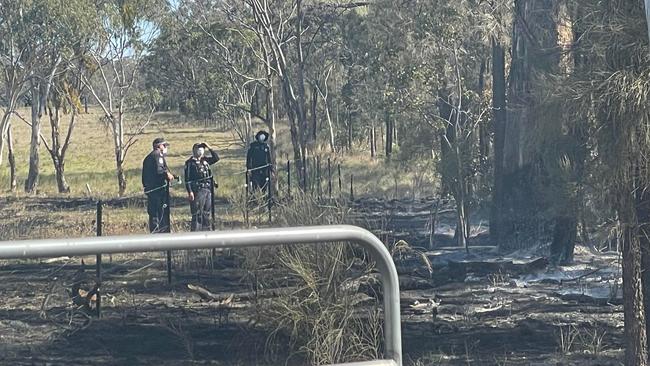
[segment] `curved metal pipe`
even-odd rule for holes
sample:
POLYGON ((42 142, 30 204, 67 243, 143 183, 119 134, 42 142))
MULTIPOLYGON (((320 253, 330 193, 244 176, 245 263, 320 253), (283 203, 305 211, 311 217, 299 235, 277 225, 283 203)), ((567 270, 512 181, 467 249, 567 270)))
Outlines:
POLYGON ((52 257, 67 255, 72 256, 121 253, 214 248, 237 248, 258 246, 262 247, 285 244, 310 244, 349 241, 358 243, 368 251, 377 264, 382 280, 385 320, 384 325, 385 355, 389 360, 393 360, 397 366, 402 366, 399 282, 396 269, 389 251, 377 237, 363 228, 347 225, 332 225, 328 226, 318 226, 244 230, 142 235, 92 237, 84 238, 41 240, 9 241, 0 242, 0 259, 52 257))

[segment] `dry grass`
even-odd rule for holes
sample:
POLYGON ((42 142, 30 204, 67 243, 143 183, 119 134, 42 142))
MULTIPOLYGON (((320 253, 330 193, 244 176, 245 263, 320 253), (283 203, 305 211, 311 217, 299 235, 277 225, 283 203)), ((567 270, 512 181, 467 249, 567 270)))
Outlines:
MULTIPOLYGON (((306 357, 315 365, 336 363, 345 361, 376 358, 381 355, 382 333, 378 302, 374 299, 359 293, 359 286, 341 286, 344 280, 354 274, 370 272, 371 266, 357 257, 348 243, 326 243, 322 244, 274 248, 267 251, 249 250, 245 266, 253 273, 250 278, 255 289, 285 287, 290 289, 289 294, 259 303, 260 320, 270 329, 271 335, 268 341, 268 352, 273 355, 275 347, 290 347, 292 353, 306 357), (265 274, 255 269, 274 266, 275 271, 265 274)), ((293 200, 277 207, 278 226, 298 225, 332 224, 346 222, 347 208, 336 205, 322 206, 308 196, 296 196, 293 200)))
MULTIPOLYGON (((295 290, 288 296, 281 296, 260 305, 260 319, 273 331, 268 344, 292 345, 292 351, 306 357, 314 364, 376 358, 381 355, 382 332, 380 307, 377 301, 360 292, 360 286, 340 286, 343 281, 353 275, 360 276, 372 271, 361 252, 346 244, 327 243, 323 245, 248 251, 245 264, 256 290, 288 284, 295 290), (266 265, 275 269, 258 273, 258 269, 266 265)), ((110 134, 99 121, 99 110, 80 117, 67 158, 66 178, 71 188, 70 194, 58 195, 51 161, 43 146, 41 150, 41 176, 37 195, 27 196, 19 190, 27 174, 29 147, 29 127, 19 120, 14 120, 14 126, 19 193, 0 192, 0 240, 94 236, 96 231, 94 198, 109 199, 116 197, 118 189, 110 134), (86 185, 91 186, 92 194, 86 192, 86 185)), ((138 234, 147 232, 145 202, 141 195, 140 170, 142 159, 150 150, 150 142, 157 136, 165 136, 171 143, 169 165, 176 174, 182 174, 182 165, 189 155, 192 143, 205 140, 218 150, 222 159, 215 167, 218 182, 217 199, 222 199, 217 216, 220 230, 244 224, 243 188, 244 150, 230 133, 213 128, 194 127, 203 125, 171 113, 160 113, 134 146, 126 159, 127 195, 136 197, 119 204, 107 204, 104 209, 103 235, 138 234)), ((374 195, 397 197, 427 195, 435 186, 427 169, 415 172, 404 166, 386 164, 380 159, 371 159, 364 153, 353 153, 340 157, 332 156, 333 196, 348 199, 350 171, 355 173, 355 196, 374 195), (339 192, 336 166, 341 161, 343 168, 343 190, 339 192)), ((335 201, 323 206, 310 196, 298 193, 293 179, 292 200, 274 207, 274 226, 310 225, 350 223, 347 217, 349 210, 335 201)), ((190 215, 183 186, 172 187, 172 232, 188 231, 190 215)), ((208 251, 175 252, 175 262, 183 269, 210 263, 208 251)), ((192 357, 194 344, 180 324, 168 322, 162 326, 179 337, 188 354, 192 357)), ((321 192, 327 197, 327 155, 323 154, 321 169, 321 192)), ((290 147, 280 128, 279 161, 283 160, 290 147)), ((286 196, 285 159, 279 174, 280 198, 286 196)), ((267 225, 265 209, 251 216, 251 225, 267 225)), ((0 189, 9 186, 6 162, 0 168, 0 189)), ((142 254, 128 254, 119 259, 150 257, 142 254)), ((44 120, 43 135, 49 136, 49 127, 44 120)), ((94 258, 88 257, 85 262, 92 264, 94 258)))
MULTIPOLYGON (((51 159, 44 146, 41 146, 40 159, 41 176, 36 196, 27 197, 20 189, 28 174, 30 127, 17 118, 13 118, 15 147, 18 181, 18 193, 9 193, 9 171, 4 151, 4 161, 0 168, 0 200, 5 199, 12 204, 3 204, 1 215, 9 219, 3 222, 0 239, 21 238, 48 238, 91 235, 93 231, 94 209, 90 201, 87 206, 70 208, 54 208, 46 206, 27 208, 25 203, 48 198, 65 200, 88 198, 112 199, 118 196, 111 132, 100 122, 101 112, 92 107, 88 114, 82 114, 78 120, 66 158, 66 177, 72 192, 63 195, 58 193, 51 159), (88 185, 93 193, 87 192, 88 185)), ((104 235, 145 233, 147 218, 140 180, 142 159, 151 149, 151 141, 158 136, 164 136, 171 144, 168 162, 174 173, 181 175, 184 162, 189 156, 192 144, 199 141, 206 141, 216 148, 222 158, 214 169, 219 185, 216 198, 230 203, 218 211, 219 229, 229 228, 228 223, 244 222, 243 209, 236 203, 243 200, 245 150, 233 134, 171 112, 162 112, 154 115, 151 123, 129 152, 125 164, 127 183, 126 195, 137 197, 123 205, 111 206, 104 210, 104 235)), ((317 152, 321 160, 320 192, 324 198, 328 196, 327 157, 332 161, 332 197, 348 199, 350 191, 350 175, 354 174, 354 196, 417 197, 431 195, 435 189, 435 173, 430 164, 425 163, 412 167, 395 163, 386 164, 382 158, 371 159, 363 146, 356 146, 355 151, 340 155, 317 152), (342 165, 342 190, 339 190, 337 163, 342 165)), ((278 131, 278 176, 281 198, 287 195, 286 159, 291 157, 290 141, 284 127, 280 124, 278 131)), ((183 185, 174 185, 171 190, 172 197, 178 198, 172 209, 173 231, 188 230, 189 208, 184 203, 185 193, 183 185)), ((295 167, 292 165, 292 194, 297 193, 295 167)), ((44 117, 42 135, 49 139, 50 127, 44 117)), ((262 212, 252 223, 267 223, 262 212)), ((20 109, 21 115, 28 116, 28 109, 20 109)), ((312 187, 314 194, 319 191, 317 187, 312 187)), ((135 115, 136 122, 140 119, 135 115)))
MULTIPOLYGON (((220 178, 221 192, 227 192, 235 187, 234 183, 239 181, 233 174, 243 170, 245 152, 230 133, 220 131, 214 126, 204 127, 196 121, 189 121, 180 115, 168 113, 160 113, 155 115, 152 123, 144 132, 129 152, 125 162, 125 167, 128 184, 127 195, 141 192, 140 176, 142 160, 151 150, 151 141, 158 136, 163 136, 171 143, 168 161, 171 169, 177 174, 181 174, 184 161, 190 156, 192 145, 196 142, 206 141, 218 150, 223 156, 216 169, 220 178)), ((76 125, 66 160, 66 177, 71 187, 70 197, 83 197, 87 195, 85 184, 89 184, 95 196, 117 197, 117 183, 111 133, 100 121, 100 111, 92 108, 88 114, 82 114, 76 125)), ((26 176, 29 160, 29 141, 30 127, 17 118, 13 118, 16 157, 19 189, 26 176)), ((57 195, 53 166, 47 150, 41 144, 40 162, 41 172, 39 190, 40 195, 57 195)), ((8 187, 8 171, 6 160, 3 164, 4 169, 0 170, 0 187, 8 187)), ((51 128, 44 117, 42 134, 48 139, 51 128)), ((183 194, 183 186, 177 186, 172 189, 174 194, 183 194)), ((21 115, 27 115, 27 110, 20 110, 21 115)))

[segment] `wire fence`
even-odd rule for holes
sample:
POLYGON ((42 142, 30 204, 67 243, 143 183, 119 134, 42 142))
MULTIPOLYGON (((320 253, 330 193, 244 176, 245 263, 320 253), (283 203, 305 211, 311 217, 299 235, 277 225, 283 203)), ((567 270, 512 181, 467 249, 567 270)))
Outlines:
MULTIPOLYGON (((217 219, 213 208, 218 205, 214 192, 214 180, 233 176, 241 182, 236 185, 241 202, 232 202, 232 198, 225 204, 226 210, 240 210, 244 220, 240 225, 248 227, 273 223, 273 207, 298 195, 308 195, 317 200, 346 199, 349 195, 343 191, 343 170, 340 163, 333 164, 330 158, 313 157, 298 164, 302 170, 298 172, 294 161, 286 160, 275 165, 268 164, 252 169, 243 169, 232 172, 217 171, 215 175, 194 180, 185 181, 179 177, 158 186, 134 193, 118 197, 102 198, 97 197, 79 198, 53 199, 39 199, 38 206, 44 209, 61 208, 61 212, 74 210, 83 214, 83 227, 73 235, 89 236, 94 235, 99 236, 110 235, 113 230, 109 222, 114 208, 132 207, 134 203, 138 210, 145 212, 145 204, 149 196, 164 192, 166 206, 162 212, 167 212, 169 229, 163 231, 186 231, 186 219, 182 219, 176 223, 174 218, 180 219, 179 213, 173 215, 174 211, 182 208, 182 216, 187 215, 188 202, 171 196, 170 192, 173 188, 212 180, 211 206, 213 210, 211 220, 213 226, 217 219), (269 173, 260 190, 253 187, 251 176, 261 170, 265 170, 269 173), (87 224, 91 217, 95 217, 91 224, 87 224)), ((103 256, 97 252, 95 273, 97 285, 97 315, 101 316, 101 298, 102 266, 103 256)), ((187 261, 182 252, 177 258, 171 251, 166 253, 168 283, 172 283, 172 270, 176 261, 187 261)), ((354 198, 352 173, 350 176, 350 187, 349 198, 354 198)), ((142 227, 139 219, 132 219, 128 222, 142 227)), ((112 262, 112 255, 108 260, 112 262)), ((152 230, 156 232, 164 230, 152 230)))

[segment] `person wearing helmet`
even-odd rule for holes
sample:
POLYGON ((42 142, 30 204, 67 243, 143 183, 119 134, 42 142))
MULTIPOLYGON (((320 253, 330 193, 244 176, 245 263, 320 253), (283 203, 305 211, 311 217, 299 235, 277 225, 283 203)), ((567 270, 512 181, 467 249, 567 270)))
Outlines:
POLYGON ((251 143, 247 153, 247 161, 246 165, 247 169, 248 183, 254 189, 262 190, 266 191, 269 187, 270 183, 271 163, 271 159, 270 148, 267 142, 269 138, 268 132, 264 131, 259 131, 255 136, 255 141, 251 143))
POLYGON ((185 181, 192 218, 191 225, 191 231, 203 231, 212 229, 211 214, 213 208, 214 177, 209 166, 216 163, 220 159, 216 151, 205 142, 194 144, 192 148, 192 155, 185 163, 184 173, 185 177, 185 181), (206 152, 209 152, 209 156, 206 156, 206 152))
POLYGON ((147 211, 149 218, 148 226, 151 233, 170 232, 169 213, 169 192, 168 188, 169 184, 175 177, 169 170, 167 164, 166 159, 169 143, 162 137, 155 138, 152 144, 153 150, 147 155, 143 161, 142 170, 142 183, 147 199, 147 211))

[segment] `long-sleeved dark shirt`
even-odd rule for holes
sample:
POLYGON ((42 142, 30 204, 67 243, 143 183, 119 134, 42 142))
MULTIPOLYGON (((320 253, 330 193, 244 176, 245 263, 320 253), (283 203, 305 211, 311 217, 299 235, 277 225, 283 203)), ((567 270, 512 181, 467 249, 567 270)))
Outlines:
POLYGON ((145 191, 147 191, 166 185, 168 168, 165 158, 158 150, 154 150, 148 155, 147 155, 143 161, 142 172, 142 184, 145 191))
MULTIPOLYGON (((271 163, 270 149, 269 144, 257 141, 251 143, 247 153, 247 162, 246 166, 248 170, 262 167, 271 163)), ((265 171, 263 168, 261 171, 265 171)))

